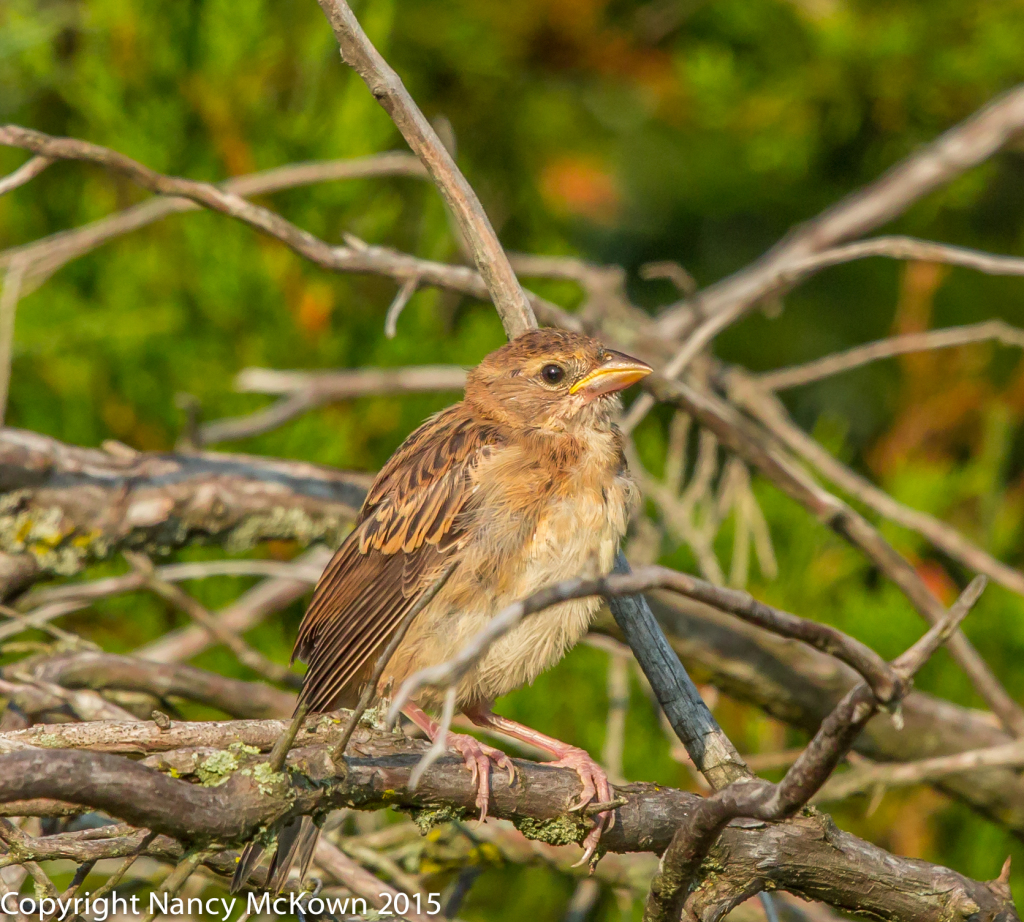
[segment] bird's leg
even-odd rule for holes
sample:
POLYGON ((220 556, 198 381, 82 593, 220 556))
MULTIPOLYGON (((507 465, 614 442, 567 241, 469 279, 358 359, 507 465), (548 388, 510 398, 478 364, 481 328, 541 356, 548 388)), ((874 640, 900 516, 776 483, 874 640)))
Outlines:
MULTIPOLYGON (((466 714, 477 726, 489 728, 549 752, 556 757, 556 761, 547 764, 569 767, 575 770, 580 778, 583 788, 579 801, 570 810, 581 810, 596 798, 598 803, 607 803, 614 800, 605 770, 584 750, 570 745, 517 722, 495 714, 483 707, 465 709, 466 714)), ((611 810, 596 814, 594 826, 583 842, 584 856, 578 864, 585 864, 595 852, 603 830, 611 827, 614 821, 614 814, 611 810)))
MULTIPOLYGON (((490 793, 490 764, 492 760, 498 767, 507 771, 510 785, 514 782, 515 774, 514 766, 506 754, 467 735, 449 732, 445 741, 447 747, 457 752, 461 755, 477 786, 476 806, 481 810, 479 820, 483 822, 487 816, 490 793)), ((421 708, 411 702, 402 707, 402 712, 434 742, 440 729, 439 724, 428 716, 421 708)))

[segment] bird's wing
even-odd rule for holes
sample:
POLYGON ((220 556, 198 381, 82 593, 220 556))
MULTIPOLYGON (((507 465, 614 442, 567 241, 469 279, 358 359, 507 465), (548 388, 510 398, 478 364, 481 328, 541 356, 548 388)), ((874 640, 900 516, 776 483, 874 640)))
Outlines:
POLYGON ((353 532, 348 536, 320 578, 299 631, 293 655, 309 663, 301 698, 316 712, 331 708, 343 692, 351 692, 353 685, 366 680, 374 658, 422 593, 429 589, 462 544, 467 509, 472 497, 472 469, 501 441, 495 429, 472 419, 461 404, 428 419, 395 453, 373 483, 353 532))

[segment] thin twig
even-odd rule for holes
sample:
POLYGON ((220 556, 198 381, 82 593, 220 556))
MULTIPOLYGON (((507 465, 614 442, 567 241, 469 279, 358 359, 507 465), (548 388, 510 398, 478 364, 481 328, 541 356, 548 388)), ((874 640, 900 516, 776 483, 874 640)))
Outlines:
POLYGON ((782 636, 800 640, 834 656, 856 669, 884 703, 906 694, 902 679, 874 651, 832 627, 796 617, 758 602, 745 593, 716 586, 664 567, 652 566, 638 569, 630 574, 616 574, 594 579, 573 578, 544 588, 508 606, 492 618, 451 660, 419 670, 405 681, 392 701, 387 720, 393 726, 402 707, 424 686, 452 687, 479 662, 493 643, 513 629, 526 617, 568 600, 597 596, 609 598, 638 594, 656 588, 667 589, 704 602, 782 636))
POLYGON ((13 352, 15 321, 18 303, 21 293, 25 264, 22 259, 12 261, 4 275, 2 292, 0 292, 0 426, 5 422, 10 383, 13 352))
POLYGON ((5 194, 27 183, 43 172, 54 160, 38 155, 31 158, 20 167, 0 180, 0 196, 5 194))
POLYGON ((833 777, 814 798, 816 802, 838 801, 863 792, 925 783, 942 779, 950 775, 972 773, 989 768, 1024 768, 1024 743, 1015 742, 1008 744, 900 764, 875 764, 861 768, 855 768, 844 774, 833 777))
POLYGON ((271 661, 246 643, 240 637, 223 627, 218 618, 197 600, 179 587, 156 576, 155 569, 147 557, 137 552, 125 551, 124 555, 131 565, 144 575, 147 587, 195 620, 217 640, 227 646, 243 664, 271 680, 296 688, 301 687, 301 678, 286 667, 271 661))
POLYGON ((906 506, 842 463, 793 422, 781 401, 772 394, 764 391, 750 377, 732 369, 726 376, 731 397, 784 445, 812 466, 821 475, 843 491, 890 520, 921 535, 934 546, 973 571, 985 574, 1012 591, 1024 596, 1024 573, 1000 561, 967 539, 953 527, 929 514, 906 506))
MULTIPOLYGON (((862 345, 809 362, 752 376, 753 383, 764 390, 777 391, 805 385, 845 372, 882 359, 927 350, 941 349, 994 340, 1006 346, 1024 349, 1024 331, 999 320, 990 320, 971 325, 912 333, 887 338, 862 345)), ((1020 262, 1024 266, 1024 258, 1020 262)))
MULTIPOLYGON (((175 197, 157 197, 74 229, 58 232, 25 245, 0 252, 0 267, 6 266, 17 256, 23 256, 28 266, 25 284, 27 291, 34 290, 62 266, 117 237, 131 232, 172 214, 197 210, 201 205, 188 199, 175 197)), ((360 158, 299 163, 232 178, 218 184, 224 191, 247 197, 265 194, 322 182, 383 176, 407 176, 427 178, 426 171, 413 155, 398 150, 360 158)))
POLYGON ((284 394, 282 399, 269 407, 245 416, 213 420, 198 427, 198 442, 203 445, 254 436, 272 430, 309 410, 328 403, 365 395, 461 390, 465 382, 466 370, 458 366, 416 366, 407 368, 385 369, 372 368, 329 372, 299 372, 252 368, 242 371, 236 380, 236 389, 247 392, 284 394))

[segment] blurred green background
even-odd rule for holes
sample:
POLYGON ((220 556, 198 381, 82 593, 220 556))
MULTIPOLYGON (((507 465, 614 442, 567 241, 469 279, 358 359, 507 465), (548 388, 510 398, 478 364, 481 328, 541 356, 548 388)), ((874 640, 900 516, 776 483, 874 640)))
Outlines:
MULTIPOLYGON (((745 264, 798 224, 1024 78, 1023 0, 651 0, 366 0, 354 6, 370 36, 399 72, 429 118, 446 117, 457 139, 458 159, 509 249, 580 256, 629 268, 631 296, 651 310, 675 297, 667 282, 640 282, 634 270, 648 260, 677 259, 704 285, 745 264)), ((383 279, 329 275, 224 217, 198 213, 175 216, 122 238, 64 268, 19 305, 8 423, 88 446, 112 437, 141 449, 171 449, 184 422, 175 395, 194 394, 208 419, 255 410, 269 399, 233 393, 232 378, 246 366, 311 369, 441 362, 474 363, 504 340, 493 308, 430 289, 415 295, 391 341, 381 331, 395 285, 383 279)), ((404 146, 359 79, 341 64, 334 39, 316 3, 209 0, 4 0, 0 7, 0 119, 108 145, 164 172, 212 181, 301 160, 358 156, 404 146)), ((944 517, 1002 559, 1024 566, 1024 368, 1016 351, 983 345, 873 365, 784 395, 797 420, 838 454, 908 503, 944 517)), ((753 315, 717 340, 717 355, 758 370, 790 364, 884 335, 998 317, 1024 327, 1024 281, 870 259, 826 272, 787 296, 782 313, 753 315)), ((780 577, 770 582, 754 572, 750 589, 775 604, 836 624, 892 656, 922 630, 910 607, 858 557, 765 484, 756 483, 779 558, 780 577)), ((330 242, 348 233, 430 259, 460 260, 439 195, 422 179, 394 178, 331 183, 273 195, 265 203, 330 242)), ((861 800, 834 811, 839 823, 899 853, 940 861, 977 878, 994 878, 1008 852, 1024 867, 1024 850, 1003 831, 924 787, 889 794, 871 816, 861 800)), ((319 409, 267 435, 225 447, 371 471, 380 465, 416 424, 453 394, 357 400, 319 409)), ((890 230, 1011 254, 1024 255, 1024 142, 915 206, 890 230)), ((136 187, 97 168, 62 162, 0 201, 0 249, 90 221, 146 197, 136 187)), ((600 753, 607 702, 605 653, 581 647, 553 672, 502 704, 506 712, 600 753)), ((561 919, 574 881, 549 871, 494 867, 478 881, 461 914, 468 919, 561 919)), ((1019 701, 1024 699, 1024 602, 993 586, 968 623, 968 633, 1019 701)), ((66 622, 112 650, 129 650, 179 624, 179 616, 147 596, 106 602, 66 622)), ((635 680, 624 765, 629 778, 690 786, 635 680)), ((745 707, 725 701, 717 713, 743 752, 766 752, 800 743, 800 736, 745 707)), ((904 532, 885 531, 946 600, 970 577, 904 532)), ((966 680, 942 652, 921 676, 919 686, 964 704, 979 705, 966 680)), ((247 638, 265 652, 285 662, 303 606, 297 604, 247 638)), ((662 464, 666 417, 653 416, 637 433, 640 452, 653 472, 662 464)), ((188 587, 212 607, 229 602, 250 580, 219 579, 188 587)), ((582 294, 568 283, 536 283, 534 289, 571 308, 582 294)), ((692 555, 664 540, 664 561, 693 570, 692 555)), ((198 664, 238 673, 232 656, 212 650, 198 664)), ((0 175, 24 162, 24 153, 0 148, 0 175)), ((593 918, 619 918, 619 906, 606 894, 593 918)), ((731 539, 727 522, 718 546, 727 573, 731 539)), ((257 550, 289 557, 294 547, 257 550)))

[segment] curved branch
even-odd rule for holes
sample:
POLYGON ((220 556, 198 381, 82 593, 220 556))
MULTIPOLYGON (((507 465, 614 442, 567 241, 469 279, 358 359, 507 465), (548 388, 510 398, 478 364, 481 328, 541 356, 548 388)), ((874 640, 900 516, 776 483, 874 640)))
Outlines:
MULTIPOLYGON (((785 283, 786 274, 793 266, 839 244, 869 232, 898 216, 916 201, 991 157, 1024 129, 1024 84, 1011 90, 896 165, 871 184, 852 193, 814 219, 794 229, 756 262, 699 293, 696 300, 700 314, 723 326, 736 319, 785 283)), ((683 333, 691 316, 682 306, 664 313, 657 323, 660 336, 675 338, 683 333)))
POLYGON ((155 663, 133 657, 92 651, 86 651, 15 663, 0 670, 0 677, 14 679, 14 673, 31 675, 34 679, 71 689, 111 689, 146 692, 161 698, 176 697, 201 703, 238 718, 264 718, 290 715, 294 707, 294 696, 259 682, 250 682, 229 678, 188 665, 155 663))
MULTIPOLYGON (((422 284, 451 289, 484 300, 490 299, 490 292, 481 274, 471 268, 423 260, 383 247, 370 246, 349 238, 349 246, 336 247, 291 223, 281 216, 217 185, 160 174, 118 152, 78 139, 56 137, 16 125, 0 126, 0 143, 33 151, 57 159, 79 160, 103 166, 128 177, 144 188, 161 195, 190 201, 233 218, 280 241, 300 255, 329 271, 381 274, 400 283, 416 277, 422 284)), ((524 296, 527 308, 549 323, 571 329, 580 329, 580 321, 553 304, 531 293, 524 296)), ((7 253, 8 261, 21 258, 17 249, 7 253)), ((148 215, 137 214, 138 227, 147 222, 148 215)))

